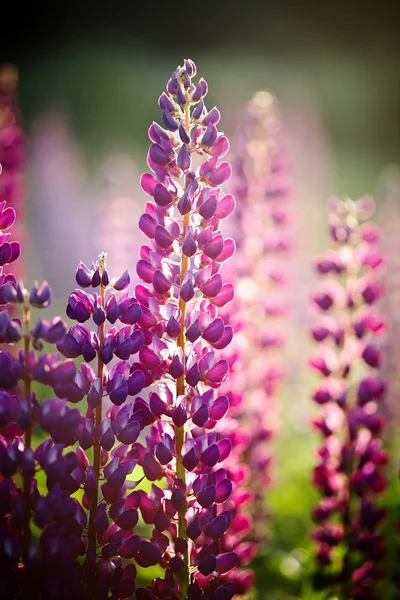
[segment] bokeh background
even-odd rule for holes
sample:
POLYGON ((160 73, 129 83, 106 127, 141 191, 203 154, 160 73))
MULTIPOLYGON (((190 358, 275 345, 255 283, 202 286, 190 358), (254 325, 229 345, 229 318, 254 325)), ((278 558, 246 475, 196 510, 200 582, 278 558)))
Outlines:
MULTIPOLYGON (((157 99, 172 71, 186 56, 194 59, 210 87, 208 106, 217 104, 223 114, 221 126, 230 137, 236 134, 246 103, 255 91, 263 88, 275 93, 281 105, 294 190, 293 202, 295 251, 290 267, 295 302, 287 328, 290 342, 284 358, 289 377, 280 399, 281 424, 279 437, 274 442, 273 484, 269 497, 269 540, 254 563, 257 574, 255 598, 285 599, 318 597, 311 590, 312 569, 309 510, 317 497, 309 481, 317 443, 310 429, 310 417, 314 410, 308 397, 313 383, 304 365, 304 356, 311 350, 306 329, 313 316, 306 306, 313 283, 311 255, 325 248, 325 199, 332 193, 356 197, 371 192, 376 197, 378 221, 386 228, 385 242, 391 253, 387 278, 390 290, 386 310, 391 315, 393 335, 389 336, 387 368, 396 373, 396 322, 400 322, 399 274, 400 190, 398 167, 400 163, 400 41, 395 3, 385 0, 379 2, 270 2, 158 3, 148 2, 88 0, 84 2, 8 3, 1 7, 0 63, 12 63, 18 68, 20 101, 27 138, 27 208, 29 237, 24 245, 30 277, 50 279, 57 300, 54 311, 63 310, 64 298, 74 284, 73 275, 78 260, 90 263, 102 249, 108 251, 112 268, 133 270, 141 238, 135 225, 145 198, 139 187, 139 176, 144 169, 148 143, 147 128, 158 115, 157 99)), ((388 410, 392 415, 400 414, 394 393, 390 394, 388 410)), ((391 503, 398 493, 395 481, 384 502, 391 503)), ((397 471, 399 453, 393 452, 392 471, 397 471)), ((392 444, 396 445, 396 426, 391 426, 392 444)))

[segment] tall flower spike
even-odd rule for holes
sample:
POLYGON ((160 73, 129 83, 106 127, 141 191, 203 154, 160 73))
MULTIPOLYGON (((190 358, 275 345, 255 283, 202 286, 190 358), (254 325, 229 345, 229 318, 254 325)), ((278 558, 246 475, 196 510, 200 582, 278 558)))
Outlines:
MULTIPOLYGON (((147 161, 153 173, 145 173, 141 179, 142 189, 154 200, 148 204, 138 224, 150 243, 141 247, 137 271, 144 284, 136 286, 136 296, 142 307, 142 316, 138 324, 145 331, 145 344, 138 355, 148 385, 157 384, 150 395, 150 408, 158 421, 151 431, 141 461, 146 477, 154 482, 165 476, 168 487, 161 488, 154 484, 150 496, 139 500, 146 522, 154 524, 151 542, 155 561, 166 569, 165 578, 155 580, 150 588, 137 590, 138 598, 194 598, 201 598, 207 589, 207 598, 232 598, 234 591, 232 584, 218 582, 218 576, 235 568, 238 559, 235 552, 220 553, 219 544, 231 522, 231 512, 221 509, 232 489, 225 470, 218 465, 229 456, 231 444, 227 439, 219 439, 213 428, 226 412, 224 397, 215 392, 228 373, 228 362, 218 357, 216 351, 228 345, 232 337, 232 328, 218 316, 218 309, 226 305, 233 297, 232 283, 224 283, 219 272, 221 266, 234 252, 234 241, 224 238, 219 229, 219 219, 231 197, 223 195, 220 186, 230 178, 231 168, 228 162, 219 160, 228 152, 228 139, 216 129, 221 115, 216 108, 207 111, 203 99, 207 92, 207 84, 202 78, 195 84, 196 67, 191 60, 185 60, 184 66, 176 69, 159 99, 163 126, 153 123, 149 130, 151 144, 147 161)), ((151 564, 150 549, 141 555, 141 565, 151 564)))
MULTIPOLYGON (((233 501, 235 517, 229 531, 229 540, 246 540, 241 547, 240 567, 251 560, 255 548, 254 543, 265 542, 267 524, 266 495, 271 477, 270 471, 271 453, 269 441, 277 428, 277 412, 276 400, 278 385, 283 373, 278 354, 284 340, 278 318, 285 314, 285 299, 282 292, 286 282, 285 262, 289 248, 289 207, 290 187, 283 147, 282 130, 277 101, 269 92, 261 91, 255 94, 247 106, 246 114, 235 139, 232 186, 237 200, 237 206, 230 224, 237 246, 237 251, 227 267, 230 279, 235 285, 236 295, 234 301, 220 313, 226 324, 230 324, 236 331, 233 344, 221 354, 229 361, 231 374, 222 388, 231 402, 230 417, 220 425, 221 434, 229 437, 233 444, 235 459, 227 468, 237 479, 237 488, 227 506, 233 501)), ((237 570, 232 575, 236 580, 236 593, 243 593, 252 585, 250 573, 237 570)), ((225 215, 233 208, 233 202, 227 203, 225 215)))
POLYGON ((365 197, 355 202, 333 198, 330 202, 329 230, 333 248, 318 258, 315 263, 317 271, 325 277, 324 285, 313 295, 313 301, 323 314, 312 329, 313 338, 321 344, 320 351, 311 361, 311 365, 324 379, 314 391, 313 400, 323 408, 313 423, 323 438, 323 444, 318 451, 319 461, 313 472, 313 480, 323 497, 312 514, 318 526, 313 534, 317 547, 316 554, 318 565, 316 580, 318 584, 334 588, 341 596, 361 599, 375 597, 375 587, 381 576, 379 562, 383 554, 383 542, 378 528, 385 514, 376 504, 376 496, 385 490, 385 477, 383 468, 388 458, 382 448, 381 436, 383 421, 377 409, 385 391, 385 385, 377 374, 381 361, 381 349, 375 341, 385 330, 385 323, 376 313, 373 306, 381 296, 382 288, 376 275, 382 264, 382 257, 376 247, 380 233, 368 219, 373 211, 373 200, 365 197))
MULTIPOLYGON (((16 238, 21 240, 25 237, 23 229, 24 205, 23 200, 24 196, 22 171, 24 159, 24 136, 20 121, 20 116, 17 103, 17 85, 18 77, 16 69, 11 66, 0 66, 0 206, 4 206, 4 201, 9 205, 8 212, 13 208, 18 212, 18 222, 15 229, 16 238)), ((12 272, 18 277, 22 276, 21 260, 16 269, 14 265, 12 272)), ((0 238, 8 235, 1 232, 7 228, 0 223, 0 238)), ((7 267, 4 267, 4 263, 0 260, 0 267, 7 272, 7 267)), ((2 253, 4 259, 4 248, 2 253)))
MULTIPOLYGON (((126 291, 131 280, 126 270, 119 278, 110 279, 107 268, 107 256, 103 251, 90 267, 82 263, 77 266, 76 281, 82 289, 76 289, 69 298, 66 314, 77 322, 56 345, 68 359, 83 357, 84 361, 72 380, 60 380, 55 388, 57 396, 75 403, 86 397, 88 410, 75 426, 71 443, 77 440, 79 445, 76 455, 82 471, 80 485, 84 493, 82 503, 87 512, 87 548, 84 566, 84 579, 87 599, 108 598, 111 592, 116 599, 130 596, 134 592, 136 570, 133 564, 123 565, 121 559, 133 558, 138 551, 140 539, 133 531, 139 518, 134 496, 129 498, 125 493, 137 485, 130 477, 140 458, 135 443, 143 427, 153 422, 154 418, 142 399, 136 397, 146 384, 143 371, 130 362, 131 357, 139 352, 144 343, 144 335, 136 325, 142 314, 140 304, 126 291), (85 324, 91 319, 98 330, 92 332, 85 324), (93 460, 86 456, 86 451, 93 447, 93 460), (97 359, 97 370, 87 364, 97 359), (98 293, 88 293, 87 288, 98 289, 98 293), (107 331, 106 322, 113 326, 107 331), (108 365, 113 361, 113 365, 108 371, 108 365), (107 406, 105 402, 107 396, 109 401, 107 406)), ((57 419, 45 418, 43 426, 50 431, 53 439, 60 434, 57 419)), ((53 406, 47 406, 47 412, 57 412, 58 402, 53 406)))

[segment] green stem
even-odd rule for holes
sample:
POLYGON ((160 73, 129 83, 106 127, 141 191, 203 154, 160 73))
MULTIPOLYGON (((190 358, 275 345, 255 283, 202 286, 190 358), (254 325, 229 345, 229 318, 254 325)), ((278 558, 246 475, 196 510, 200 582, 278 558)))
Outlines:
MULTIPOLYGON (((97 535, 95 527, 95 517, 98 504, 100 471, 101 463, 101 448, 100 441, 95 437, 94 442, 93 461, 93 465, 95 473, 95 490, 90 499, 89 510, 88 535, 88 546, 92 548, 95 556, 97 549, 97 535)), ((103 376, 104 364, 100 357, 100 353, 104 343, 105 331, 105 324, 103 323, 99 328, 99 337, 98 366, 98 377, 103 383, 103 376)), ((101 425, 102 419, 102 401, 95 409, 95 428, 101 425)), ((93 577, 90 577, 88 588, 88 598, 94 600, 94 584, 93 577)), ((100 290, 100 294, 102 302, 102 306, 104 306, 105 292, 105 287, 101 285, 100 290)))
MULTIPOLYGON (((24 382, 24 395, 28 404, 30 416, 29 421, 29 425, 24 435, 24 440, 25 448, 31 448, 32 436, 31 391, 31 378, 28 367, 30 346, 30 307, 26 304, 24 307, 23 317, 24 331, 24 359, 25 363, 24 382)), ((31 519, 31 475, 24 473, 23 480, 23 493, 24 503, 23 526, 22 555, 23 564, 27 565, 29 561, 29 551, 31 540, 30 517, 31 519)))

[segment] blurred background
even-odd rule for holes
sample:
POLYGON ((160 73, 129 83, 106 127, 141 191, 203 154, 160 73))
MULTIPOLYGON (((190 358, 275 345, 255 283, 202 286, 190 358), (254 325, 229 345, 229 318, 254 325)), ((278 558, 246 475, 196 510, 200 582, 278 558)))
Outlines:
POLYGON ((309 424, 314 408, 309 400, 312 380, 298 360, 311 350, 306 327, 313 318, 305 308, 314 280, 310 263, 312 254, 325 249, 326 198, 332 193, 356 197, 371 192, 377 200, 379 223, 389 225, 386 243, 392 252, 389 309, 398 321, 398 289, 399 210, 400 116, 400 39, 395 4, 386 0, 379 2, 268 2, 225 2, 182 4, 123 1, 87 0, 80 2, 7 4, 1 8, 0 64, 11 63, 18 68, 20 104, 27 136, 27 172, 26 189, 29 238, 25 243, 25 260, 29 262, 30 278, 48 278, 60 303, 54 309, 62 311, 66 296, 74 284, 74 272, 79 259, 89 264, 102 249, 108 251, 112 271, 133 270, 142 238, 135 227, 145 199, 138 180, 146 165, 148 125, 159 118, 157 100, 173 70, 186 57, 192 58, 209 84, 208 108, 216 103, 222 112, 221 129, 234 138, 246 104, 255 91, 266 88, 276 94, 281 105, 294 191, 293 204, 296 226, 294 230, 296 253, 291 268, 296 302, 288 329, 292 340, 285 359, 290 377, 281 399, 282 428, 274 450, 274 484, 271 489, 268 508, 271 514, 269 541, 254 566, 258 574, 254 598, 313 598, 306 576, 312 574, 309 511, 316 498, 309 479, 316 446, 309 424))

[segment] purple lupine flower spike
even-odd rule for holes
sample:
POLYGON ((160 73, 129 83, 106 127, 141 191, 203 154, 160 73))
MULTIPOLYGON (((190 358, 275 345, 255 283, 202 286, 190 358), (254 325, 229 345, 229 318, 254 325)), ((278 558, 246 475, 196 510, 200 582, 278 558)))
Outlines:
POLYGON ((350 597, 367 599, 375 596, 375 588, 381 577, 380 561, 384 552, 382 536, 378 528, 384 517, 384 511, 376 505, 376 496, 384 491, 386 486, 384 470, 388 455, 383 450, 381 436, 384 421, 379 413, 379 404, 385 394, 385 384, 377 373, 381 359, 379 337, 385 330, 385 322, 375 313, 374 306, 383 290, 376 276, 382 264, 382 257, 376 247, 380 233, 368 219, 373 211, 373 200, 365 197, 355 202, 333 198, 330 202, 329 230, 333 249, 315 260, 316 270, 325 277, 324 286, 312 296, 313 301, 323 314, 312 329, 312 335, 320 345, 320 351, 311 361, 311 366, 324 378, 314 392, 313 400, 322 407, 320 416, 313 421, 324 441, 318 452, 320 459, 313 473, 313 481, 323 496, 312 514, 319 527, 312 533, 317 546, 318 577, 350 597))
POLYGON ((1 272, 11 272, 18 278, 23 275, 21 260, 11 270, 4 265, 8 263, 12 263, 20 254, 19 244, 8 239, 8 234, 4 233, 10 226, 10 216, 13 208, 18 214, 18 222, 14 228, 14 233, 20 241, 26 236, 23 230, 24 205, 23 200, 24 196, 22 171, 24 160, 24 134, 21 126, 16 93, 18 78, 16 69, 11 66, 0 66, 0 206, 4 206, 4 201, 9 205, 4 216, 0 221, 1 243, 0 252, 0 288, 2 277, 1 272))
POLYGON ((138 323, 145 335, 145 346, 140 350, 138 367, 143 369, 147 386, 153 385, 148 402, 157 422, 153 426, 140 462, 148 479, 153 482, 151 494, 137 497, 145 522, 155 524, 150 543, 136 558, 143 567, 158 562, 166 569, 165 578, 155 580, 150 588, 137 590, 137 598, 190 598, 208 597, 215 590, 215 597, 232 598, 232 585, 218 587, 218 575, 232 570, 237 564, 236 552, 221 553, 218 547, 232 518, 221 506, 232 491, 225 470, 218 465, 229 456, 231 445, 228 440, 220 440, 214 430, 215 424, 227 411, 219 411, 220 399, 217 390, 228 374, 228 362, 218 357, 216 349, 224 347, 231 341, 231 331, 218 316, 218 310, 233 298, 233 289, 230 283, 224 283, 219 272, 221 266, 234 252, 234 242, 220 233, 217 211, 224 212, 227 200, 219 187, 230 178, 231 166, 220 158, 228 151, 228 139, 216 129, 220 114, 215 108, 208 112, 203 101, 208 89, 204 80, 194 83, 196 68, 192 61, 185 60, 184 66, 176 69, 159 99, 163 126, 153 122, 148 132, 151 142, 147 161, 152 172, 142 175, 142 188, 152 198, 138 224, 149 242, 141 247, 137 272, 143 283, 136 287, 136 296, 142 307, 142 315, 138 323), (167 487, 162 489, 156 482, 166 477, 167 487))
MULTIPOLYGON (((80 418, 74 429, 73 438, 79 442, 79 459, 82 469, 83 506, 87 512, 87 548, 83 576, 87 597, 95 600, 102 589, 105 598, 111 592, 118 598, 130 596, 135 588, 135 568, 133 564, 122 566, 121 558, 133 558, 138 553, 140 538, 133 532, 139 517, 134 497, 127 496, 126 491, 137 484, 128 479, 139 461, 136 442, 143 427, 155 419, 140 397, 133 401, 127 399, 137 396, 144 387, 145 377, 144 371, 129 360, 142 349, 145 339, 137 324, 142 314, 141 305, 127 292, 131 279, 126 271, 118 277, 110 278, 107 268, 107 254, 101 253, 96 262, 89 266, 79 263, 76 273, 76 281, 80 287, 70 294, 66 314, 77 321, 57 343, 58 350, 69 359, 83 357, 84 361, 71 379, 60 375, 54 387, 57 396, 75 403, 87 397, 86 416, 80 418), (86 457, 86 450, 93 448, 93 462, 86 457), (95 323, 95 332, 85 325, 91 320, 95 323), (89 363, 96 359, 97 365, 96 371, 89 363), (109 398, 108 409, 104 402, 105 397, 109 398), (102 559, 97 558, 100 547, 102 559)), ((42 426, 51 432, 53 439, 59 435, 57 428, 45 421, 42 426)))
MULTIPOLYGON (((284 341, 277 317, 285 315, 285 302, 284 291, 287 278, 285 263, 290 245, 289 225, 290 221, 290 185, 284 153, 281 122, 277 102, 269 92, 260 91, 255 94, 247 106, 246 114, 235 139, 232 186, 238 205, 227 227, 237 242, 237 251, 226 269, 235 285, 236 295, 234 301, 220 312, 225 324, 235 331, 234 343, 221 353, 229 362, 230 376, 221 388, 230 401, 229 418, 222 421, 218 427, 221 436, 228 436, 234 446, 230 457, 223 465, 235 483, 235 489, 226 504, 227 508, 233 507, 234 518, 228 530, 226 550, 238 549, 240 567, 244 567, 252 559, 257 543, 260 549, 265 542, 268 517, 266 513, 266 495, 270 482, 271 451, 269 442, 277 427, 277 411, 276 400, 278 385, 284 373, 277 354, 284 341)), ((249 570, 237 569, 228 575, 238 594, 245 594, 252 586, 253 574, 249 570)), ((234 198, 229 193, 217 209, 218 217, 225 218, 234 210, 234 198)))

